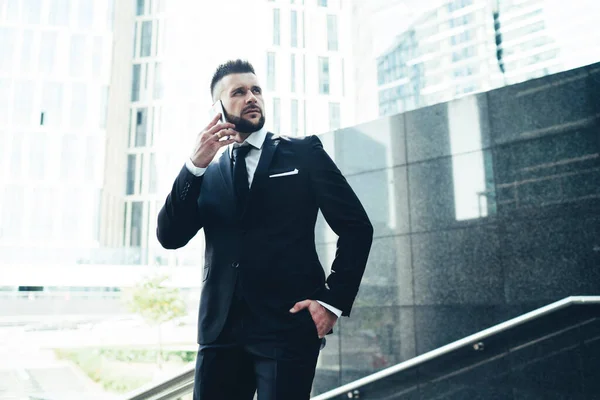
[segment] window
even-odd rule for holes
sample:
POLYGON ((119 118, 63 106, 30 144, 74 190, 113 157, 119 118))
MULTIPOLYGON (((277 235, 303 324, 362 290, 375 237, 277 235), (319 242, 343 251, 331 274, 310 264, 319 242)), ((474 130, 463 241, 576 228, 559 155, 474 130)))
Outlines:
POLYGON ((0 47, 2 54, 0 58, 0 71, 10 71, 12 68, 13 55, 15 47, 15 30, 8 28, 0 28, 0 47))
POLYGON ((49 23, 52 25, 69 25, 70 9, 70 0, 50 0, 49 23))
POLYGON ((75 167, 80 165, 78 161, 81 147, 79 146, 80 138, 75 135, 64 135, 62 139, 60 160, 61 162, 61 179, 69 179, 73 178, 76 172, 84 173, 83 169, 75 167))
POLYGON ((78 26, 83 29, 89 29, 93 26, 94 22, 94 0, 79 0, 78 9, 78 26))
POLYGON ((302 19, 302 48, 304 48, 306 43, 305 30, 305 16, 304 12, 301 13, 302 19))
MULTIPOLYGON (((9 22, 20 22, 19 9, 19 0, 8 0, 7 2, 5 1, 4 3, 7 3, 6 18, 9 22)), ((0 3, 0 5, 4 5, 2 4, 0 3)))
POLYGON ((86 118, 87 108, 87 98, 86 85, 82 83, 74 83, 72 87, 72 91, 70 113, 71 117, 70 120, 70 124, 72 128, 80 128, 84 126, 86 118))
POLYGON ((156 133, 160 133, 162 128, 162 107, 158 106, 153 108, 152 119, 151 135, 150 142, 151 145, 155 143, 155 139, 154 138, 156 134, 156 133))
POLYGON ((127 160, 127 168, 126 191, 126 195, 130 195, 134 194, 135 183, 136 167, 136 154, 129 154, 127 160))
POLYGON ((55 207, 54 200, 55 191, 52 188, 36 187, 33 191, 31 199, 31 215, 29 227, 31 237, 38 239, 47 239, 52 236, 53 226, 53 213, 47 211, 55 207))
POLYGON ((304 134, 306 137, 307 133, 307 102, 305 99, 303 102, 303 118, 304 134))
POLYGON ((103 57, 103 37, 95 37, 94 39, 92 60, 93 64, 93 75, 96 79, 101 75, 102 71, 103 57))
POLYGON ((130 247, 141 247, 142 229, 142 220, 143 206, 143 202, 132 202, 131 216, 130 233, 130 247))
POLYGON ((291 104, 291 127, 290 134, 293 136, 298 136, 299 133, 298 128, 298 100, 294 99, 292 99, 291 104))
POLYGON ((340 104, 338 103, 329 103, 329 129, 333 131, 340 128, 340 104))
POLYGON ((159 55, 163 48, 162 40, 163 42, 162 36, 160 30, 161 25, 159 20, 157 20, 156 23, 156 29, 154 37, 155 37, 155 55, 159 55))
POLYGON ((273 128, 276 134, 280 134, 281 123, 280 118, 281 120, 280 109, 280 99, 278 98, 273 98, 273 128))
POLYGON ((135 147, 143 147, 146 145, 147 123, 147 108, 141 108, 137 110, 136 116, 135 143, 135 147))
POLYGON ((27 126, 32 123, 34 91, 34 81, 16 81, 14 88, 14 97, 13 102, 14 106, 13 115, 13 123, 16 125, 27 126))
POLYGON ((107 2, 106 17, 106 28, 107 30, 112 31, 113 27, 113 11, 114 3, 113 1, 109 1, 107 2))
POLYGON ((46 161, 48 158, 48 140, 45 133, 33 133, 29 135, 31 139, 29 143, 29 169, 32 179, 44 180, 48 172, 48 168, 36 168, 37 166, 46 165, 46 161))
POLYGON ((296 92, 296 55, 292 53, 291 58, 291 91, 292 93, 296 92))
POLYGON ((162 76, 162 64, 160 63, 155 63, 154 74, 154 89, 153 98, 156 99, 161 99, 163 95, 162 76))
POLYGON ((75 35, 71 37, 70 62, 70 75, 73 77, 80 77, 85 75, 85 63, 86 59, 85 55, 86 49, 86 37, 82 35, 75 35))
POLYGON ((40 24, 41 8, 41 0, 23 0, 23 18, 25 23, 34 24, 40 24))
POLYGON ((148 57, 151 55, 152 39, 152 21, 144 21, 142 24, 140 50, 140 57, 148 57))
POLYGON ((10 176, 14 179, 18 179, 22 176, 23 166, 24 145, 23 140, 23 133, 15 133, 13 136, 11 154, 11 159, 9 171, 10 176))
POLYGON ((136 5, 136 15, 139 16, 144 15, 145 4, 145 0, 137 0, 136 5))
POLYGON ((2 196, 3 200, 2 213, 2 232, 4 237, 13 238, 19 238, 22 234, 22 224, 23 218, 22 218, 24 206, 24 188, 19 185, 6 185, 2 196))
MULTIPOLYGON (((5 126, 8 122, 10 112, 9 108, 11 103, 10 93, 11 83, 12 80, 0 78, 0 127, 5 126)), ((2 148, 0 148, 0 159, 2 156, 2 148)))
POLYGON ((20 71, 25 72, 29 72, 32 70, 33 48, 33 41, 34 35, 32 30, 23 30, 23 43, 21 49, 21 54, 20 71))
POLYGON ((319 94, 330 94, 329 79, 329 59, 326 57, 319 57, 319 94))
POLYGON ((280 10, 276 8, 274 9, 273 10, 273 45, 280 45, 280 10))
POLYGON ((323 7, 327 7, 328 5, 328 1, 326 0, 317 0, 318 2, 318 6, 323 7))
POLYGON ((328 51, 338 51, 338 37, 337 16, 335 15, 327 15, 327 23, 328 45, 328 51))
POLYGON ((138 101, 140 96, 140 91, 141 69, 141 65, 139 64, 134 64, 133 67, 132 80, 132 84, 131 101, 138 101))
POLYGON ((302 58, 302 82, 303 92, 306 93, 306 57, 303 53, 302 58))
POLYGON ((470 35, 470 30, 466 30, 462 32, 451 37, 451 45, 455 45, 467 42, 470 40, 471 36, 470 35))
POLYGON ((149 177, 149 194, 156 194, 157 192, 157 174, 156 159, 156 155, 153 153, 150 154, 149 177))
POLYGON ((341 75, 342 91, 342 95, 344 96, 346 95, 345 86, 345 61, 343 58, 341 61, 341 75))
POLYGON ((291 46, 293 47, 297 47, 298 45, 298 39, 297 34, 298 28, 297 13, 294 9, 293 11, 292 9, 290 19, 291 17, 291 24, 290 22, 291 28, 291 46))
POLYGON ((453 62, 457 62, 471 57, 475 56, 475 49, 473 46, 469 46, 458 51, 454 51, 452 54, 452 60, 453 62))
POLYGON ((137 185, 137 193, 142 193, 143 183, 144 178, 145 176, 144 171, 145 167, 144 158, 145 160, 144 154, 140 154, 139 157, 139 172, 138 176, 139 178, 136 183, 137 185))
POLYGON ((57 40, 57 32, 51 32, 47 31, 42 33, 40 47, 40 51, 39 64, 40 72, 47 74, 53 73, 55 64, 55 59, 57 40))
POLYGON ((38 180, 44 180, 47 174, 47 168, 34 168, 37 166, 44 166, 47 164, 48 152, 48 141, 45 133, 33 133, 29 135, 31 138, 28 151, 29 157, 31 179, 38 180))
POLYGON ((450 2, 447 6, 449 12, 452 12, 468 6, 472 4, 473 0, 457 0, 450 2))
POLYGON ((274 91, 275 90, 276 74, 275 57, 275 53, 271 52, 267 52, 267 86, 268 90, 274 91))
POLYGON ((138 33, 138 23, 136 22, 134 26, 134 35, 133 56, 136 57, 137 55, 137 51, 138 33))
POLYGON ((106 129, 106 124, 108 107, 109 87, 108 85, 104 85, 101 89, 100 114, 99 123, 99 127, 102 129, 106 129))

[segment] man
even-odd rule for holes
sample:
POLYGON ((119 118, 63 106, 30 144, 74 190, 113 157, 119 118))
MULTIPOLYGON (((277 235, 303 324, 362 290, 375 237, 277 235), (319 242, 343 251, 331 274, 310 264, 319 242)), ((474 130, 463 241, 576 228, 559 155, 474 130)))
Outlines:
POLYGON ((206 248, 199 316, 198 341, 200 346, 197 359, 194 393, 195 400, 251 400, 258 389, 259 400, 309 400, 318 355, 324 336, 331 331, 339 315, 348 316, 360 284, 370 249, 373 231, 368 218, 356 195, 315 136, 294 139, 275 136, 264 129, 265 115, 262 92, 253 68, 248 62, 238 60, 225 63, 217 69, 211 83, 213 101, 222 101, 227 123, 219 122, 218 114, 199 135, 193 152, 176 179, 158 218, 157 237, 165 248, 174 249, 184 246, 200 229, 204 229, 206 248), (314 230, 318 209, 339 237, 331 273, 326 280, 315 249, 314 230), (219 149, 227 147, 216 163, 212 162, 219 149))

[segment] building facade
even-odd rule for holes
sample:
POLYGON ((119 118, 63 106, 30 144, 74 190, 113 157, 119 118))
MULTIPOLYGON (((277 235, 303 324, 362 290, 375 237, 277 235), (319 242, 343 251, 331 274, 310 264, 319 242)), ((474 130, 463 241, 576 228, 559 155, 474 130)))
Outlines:
POLYGON ((303 136, 331 131, 354 123, 354 113, 352 75, 351 2, 347 0, 297 0, 287 1, 268 1, 268 18, 267 25, 270 31, 266 39, 266 68, 262 68, 261 77, 266 90, 266 100, 271 128, 275 132, 292 136, 303 136))
POLYGON ((598 60, 600 37, 589 14, 582 15, 581 9, 600 10, 600 6, 587 0, 577 0, 572 4, 551 0, 450 0, 445 0, 426 12, 412 25, 398 36, 395 44, 377 58, 377 69, 379 92, 379 115, 388 115, 446 101, 471 93, 485 91, 508 84, 512 84, 585 65, 598 60))
POLYGON ((3 260, 24 262, 34 259, 47 262, 54 258, 73 261, 87 257, 86 253, 99 245, 99 210, 103 173, 106 114, 111 66, 113 0, 11 0, 0 2, 0 147, 0 246, 3 260), (23 250, 35 248, 36 252, 23 250))
POLYGON ((379 90, 379 115, 388 115, 410 110, 439 102, 444 102, 461 95, 490 89, 499 85, 501 74, 496 55, 495 34, 493 20, 493 7, 490 1, 454 0, 445 2, 426 12, 409 28, 398 36, 392 47, 377 59, 377 70, 379 90))

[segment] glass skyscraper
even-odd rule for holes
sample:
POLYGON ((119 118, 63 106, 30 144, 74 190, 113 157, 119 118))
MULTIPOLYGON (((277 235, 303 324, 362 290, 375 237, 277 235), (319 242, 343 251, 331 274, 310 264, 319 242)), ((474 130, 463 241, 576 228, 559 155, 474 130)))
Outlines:
POLYGON ((566 17, 584 9, 598 11, 600 6, 587 0, 574 0, 570 5, 554 0, 451 0, 438 5, 421 16, 406 30, 399 35, 395 43, 377 59, 377 68, 379 92, 379 115, 390 115, 437 103, 448 101, 466 94, 488 90, 508 84, 512 84, 581 66, 597 61, 600 47, 600 36, 594 28, 595 22, 588 16, 573 18, 566 17))

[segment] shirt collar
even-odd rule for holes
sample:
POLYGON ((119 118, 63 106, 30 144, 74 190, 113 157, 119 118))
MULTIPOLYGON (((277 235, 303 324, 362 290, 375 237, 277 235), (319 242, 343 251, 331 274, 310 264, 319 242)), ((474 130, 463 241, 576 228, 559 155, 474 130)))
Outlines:
POLYGON ((244 142, 240 144, 235 143, 229 146, 229 152, 231 157, 233 146, 239 146, 250 145, 256 149, 261 149, 266 139, 267 133, 268 132, 267 128, 263 126, 261 129, 250 134, 244 142))

